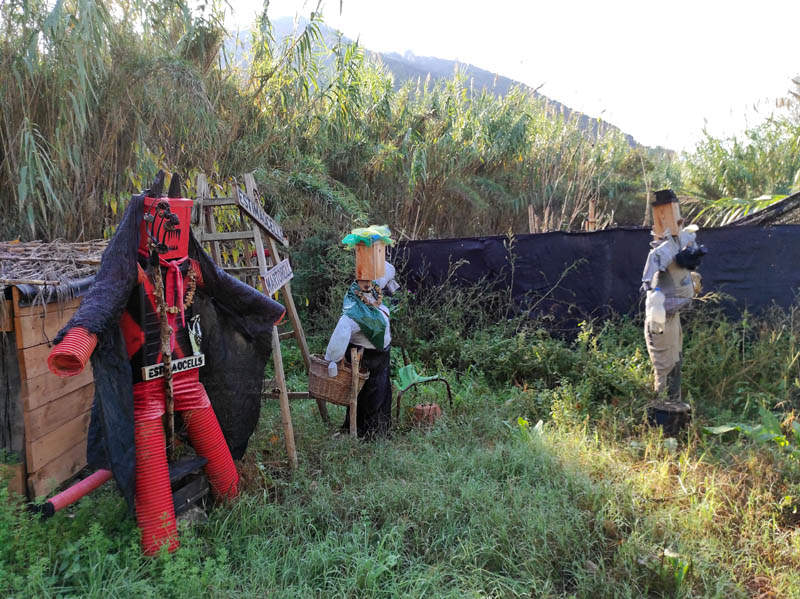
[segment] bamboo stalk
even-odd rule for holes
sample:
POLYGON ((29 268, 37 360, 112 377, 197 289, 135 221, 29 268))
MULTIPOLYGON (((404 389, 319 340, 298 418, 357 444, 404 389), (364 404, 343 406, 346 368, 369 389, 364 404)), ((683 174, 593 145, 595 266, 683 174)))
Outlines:
POLYGON ((9 285, 58 285, 61 283, 56 280, 28 279, 12 279, 0 278, 0 284, 9 285))
POLYGON ((60 257, 23 256, 14 254, 0 253, 0 259, 6 259, 18 261, 43 262, 63 262, 79 264, 98 265, 102 262, 100 258, 82 258, 60 257))

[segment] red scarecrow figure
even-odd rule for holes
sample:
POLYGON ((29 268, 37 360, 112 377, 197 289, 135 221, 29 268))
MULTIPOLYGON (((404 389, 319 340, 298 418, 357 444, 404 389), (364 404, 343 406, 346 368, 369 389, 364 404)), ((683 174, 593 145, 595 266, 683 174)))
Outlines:
POLYGON ((179 547, 168 468, 164 418, 170 443, 174 440, 174 411, 180 414, 190 442, 197 454, 207 459, 205 470, 214 495, 222 500, 237 497, 239 477, 232 457, 241 457, 257 420, 263 369, 268 353, 272 325, 281 317, 284 307, 218 269, 192 236, 190 225, 193 200, 181 198, 179 177, 172 178, 168 197, 160 197, 164 175, 160 172, 152 189, 133 198, 105 254, 96 281, 73 318, 59 334, 48 361, 51 370, 62 377, 78 374, 92 355, 96 389, 87 453, 89 465, 110 468, 129 502, 133 499, 144 554, 153 555, 165 544, 170 552, 179 547), (214 390, 215 404, 213 408, 207 388, 214 390))

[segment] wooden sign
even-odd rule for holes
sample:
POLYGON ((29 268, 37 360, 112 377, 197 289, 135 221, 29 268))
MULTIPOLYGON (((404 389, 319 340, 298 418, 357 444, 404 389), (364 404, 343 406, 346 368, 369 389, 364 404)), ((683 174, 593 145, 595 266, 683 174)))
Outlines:
POLYGON ((246 194, 237 186, 236 189, 238 206, 246 213, 267 233, 283 245, 288 247, 288 240, 284 237, 281 226, 276 222, 265 212, 260 204, 246 194))
POLYGON ((268 295, 272 295, 287 283, 293 278, 293 272, 288 257, 268 271, 264 277, 264 281, 268 295))

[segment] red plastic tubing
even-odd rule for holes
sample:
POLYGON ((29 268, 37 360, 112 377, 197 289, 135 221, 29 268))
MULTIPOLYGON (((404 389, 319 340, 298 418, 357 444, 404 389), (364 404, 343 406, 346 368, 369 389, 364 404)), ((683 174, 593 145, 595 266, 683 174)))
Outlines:
POLYGON ((48 368, 55 374, 61 377, 73 376, 79 374, 85 367, 97 343, 97 337, 84 328, 80 327, 74 327, 68 331, 60 343, 52 349, 48 357, 48 368))
POLYGON ((182 415, 187 427, 191 443, 197 454, 205 457, 208 461, 205 467, 205 471, 212 489, 217 497, 225 499, 234 499, 238 494, 238 488, 239 476, 224 437, 212 408, 210 407, 184 411, 182 415))
POLYGON ((141 543, 144 555, 155 555, 165 544, 170 552, 176 550, 179 544, 167 463, 165 438, 161 419, 135 422, 136 472, 135 499, 137 522, 141 531, 141 543))
POLYGON ((49 501, 53 506, 54 511, 58 511, 73 503, 97 488, 107 481, 113 476, 111 470, 100 469, 89 476, 54 496, 49 501))

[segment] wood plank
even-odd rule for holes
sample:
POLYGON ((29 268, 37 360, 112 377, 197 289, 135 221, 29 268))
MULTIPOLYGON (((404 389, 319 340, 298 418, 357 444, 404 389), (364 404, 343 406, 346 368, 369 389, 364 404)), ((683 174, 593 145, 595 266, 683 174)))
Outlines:
POLYGON ((262 275, 267 291, 267 295, 273 295, 293 278, 293 273, 288 257, 262 275))
MULTIPOLYGON (((52 302, 46 304, 47 313, 56 313, 60 311, 76 309, 81 303, 82 297, 77 297, 62 303, 52 302)), ((15 310, 16 315, 21 316, 28 316, 42 313, 44 309, 43 304, 36 304, 38 305, 22 306, 18 306, 15 310)))
MULTIPOLYGON (((305 392, 289 392, 287 393, 289 401, 309 399, 311 397, 307 391, 305 392)), ((269 392, 264 394, 264 398, 269 400, 280 399, 280 393, 279 389, 276 391, 269 392)), ((347 403, 343 403, 342 405, 349 405, 349 400, 348 398, 347 403)))
POLYGON ((254 178, 252 174, 244 174, 244 180, 246 188, 246 194, 237 186, 234 187, 239 206, 252 219, 259 225, 262 230, 285 247, 289 245, 279 224, 265 212, 258 198, 258 192, 256 187, 254 178))
POLYGON ((26 440, 30 443, 66 424, 77 415, 82 414, 90 409, 94 398, 94 384, 90 383, 40 407, 25 413, 25 430, 26 440))
POLYGON ((253 239, 253 233, 251 229, 250 231, 232 232, 203 234, 202 238, 202 242, 228 241, 235 240, 253 239))
POLYGON ((52 340, 63 327, 75 312, 77 308, 71 308, 62 310, 55 309, 24 315, 15 314, 15 328, 18 349, 23 349, 44 343, 52 342, 52 340))
POLYGON ((13 317, 13 305, 11 300, 0 300, 4 303, 0 308, 0 332, 12 332, 14 324, 13 317))
POLYGON ((202 203, 204 207, 237 206, 237 200, 233 198, 209 198, 207 199, 203 199, 202 203))
POLYGON ((89 424, 90 412, 86 411, 69 421, 65 424, 38 439, 31 441, 26 438, 26 464, 29 472, 35 472, 65 452, 76 444, 86 439, 89 424))
POLYGON ((0 464, 0 482, 5 484, 10 492, 16 493, 22 495, 26 495, 25 476, 25 467, 21 462, 16 464, 0 464))
POLYGON ((44 374, 22 382, 20 394, 24 411, 32 411, 48 403, 66 395, 92 382, 93 376, 91 365, 87 365, 83 372, 72 377, 62 378, 48 372, 44 374))
POLYGON ((66 451, 34 472, 29 473, 27 484, 30 498, 50 495, 56 487, 74 475, 86 465, 86 439, 84 438, 66 451))
POLYGON ((47 359, 52 348, 49 344, 44 343, 42 344, 26 348, 22 350, 18 353, 19 365, 22 379, 30 379, 48 372, 47 359))

